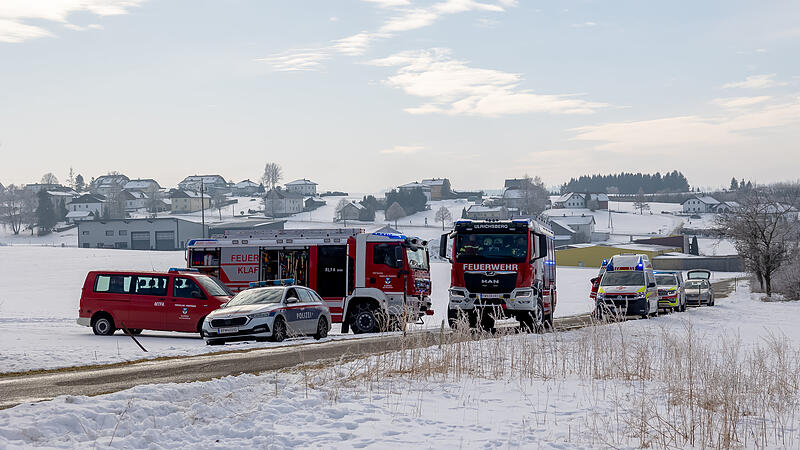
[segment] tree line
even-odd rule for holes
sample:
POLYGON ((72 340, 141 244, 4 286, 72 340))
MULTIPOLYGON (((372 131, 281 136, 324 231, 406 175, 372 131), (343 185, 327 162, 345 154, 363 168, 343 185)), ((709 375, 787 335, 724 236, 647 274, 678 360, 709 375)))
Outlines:
POLYGON ((563 184, 560 189, 561 193, 574 192, 593 192, 631 194, 643 193, 648 194, 667 192, 688 192, 690 187, 686 177, 680 172, 676 170, 662 175, 659 171, 653 174, 633 173, 622 172, 617 174, 603 175, 598 174, 592 175, 584 175, 577 178, 571 178, 569 182, 563 184))

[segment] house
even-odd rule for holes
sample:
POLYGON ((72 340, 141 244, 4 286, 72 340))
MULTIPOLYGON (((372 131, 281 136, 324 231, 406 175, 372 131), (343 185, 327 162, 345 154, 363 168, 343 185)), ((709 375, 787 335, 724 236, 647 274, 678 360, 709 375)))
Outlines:
POLYGON ((308 212, 316 209, 322 206, 326 205, 326 201, 319 197, 308 197, 304 202, 304 211, 308 212))
POLYGON ((508 208, 513 208, 519 210, 526 209, 526 202, 525 193, 522 189, 514 188, 507 188, 503 193, 501 202, 508 208))
POLYGON ((609 204, 609 198, 607 194, 603 193, 588 193, 588 198, 586 202, 586 207, 592 209, 593 205, 595 209, 604 210, 608 210, 609 204))
POLYGON ((358 203, 354 202, 350 202, 341 208, 337 214, 336 221, 350 220, 360 220, 362 212, 365 208, 364 206, 358 203))
POLYGON ((253 196, 260 191, 264 192, 263 191, 263 186, 252 181, 248 179, 246 179, 234 184, 232 192, 234 196, 241 197, 248 197, 253 196))
POLYGON ((729 213, 737 210, 741 207, 739 203, 734 201, 723 201, 718 204, 715 208, 715 212, 720 214, 729 213))
POLYGON ((228 184, 222 176, 218 175, 196 175, 192 176, 188 176, 178 184, 178 188, 185 191, 193 191, 200 192, 202 187, 203 192, 206 193, 212 194, 220 192, 227 192, 229 188, 228 184))
POLYGON ((56 190, 67 189, 67 188, 59 184, 38 183, 25 184, 24 190, 33 194, 38 194, 38 192, 43 190, 48 191, 52 191, 56 190))
POLYGON ((211 203, 211 196, 206 193, 202 193, 202 200, 199 192, 191 190, 177 190, 172 193, 170 198, 171 202, 171 212, 175 214, 196 212, 210 207, 211 203))
POLYGON ((127 182, 123 187, 124 190, 131 191, 145 192, 146 193, 158 191, 162 188, 155 180, 151 179, 135 179, 127 182))
POLYGON ((426 197, 427 201, 431 201, 431 187, 425 184, 416 182, 413 182, 398 186, 398 191, 412 192, 416 190, 421 190, 426 197))
POLYGON ((104 175, 97 178, 90 184, 89 189, 90 193, 106 196, 112 195, 124 189, 124 187, 130 180, 127 176, 120 174, 110 174, 108 175, 104 175))
POLYGON ((79 197, 74 199, 69 203, 66 206, 68 212, 84 211, 92 213, 94 218, 98 218, 103 217, 105 210, 106 197, 98 194, 91 194, 87 193, 82 195, 79 197))
POLYGON ((479 205, 472 205, 465 211, 465 218, 475 220, 498 219, 503 220, 509 218, 509 212, 505 206, 496 206, 492 207, 479 205))
POLYGON ((591 242, 595 228, 596 222, 593 215, 569 216, 564 216, 549 217, 549 223, 554 232, 557 245, 561 245, 583 243, 591 242))
POLYGON ((430 191, 430 200, 435 201, 451 198, 452 195, 450 181, 446 178, 439 179, 437 178, 433 178, 431 179, 423 179, 421 183, 429 187, 430 191))
POLYGON ((682 202, 683 212, 686 213, 714 213, 720 204, 720 202, 710 196, 694 196, 682 202))
POLYGON ((287 191, 278 188, 274 188, 267 192, 264 198, 265 212, 265 216, 270 217, 283 217, 301 212, 304 208, 303 195, 298 193, 287 191))
POLYGON ((208 235, 208 226, 204 226, 200 223, 178 218, 152 218, 148 219, 123 219, 82 221, 78 221, 78 246, 84 248, 113 248, 143 250, 168 250, 185 249, 187 241, 194 239, 200 239, 208 235))
MULTIPOLYGON (((50 190, 46 191, 51 202, 56 211, 60 211, 62 207, 66 209, 66 206, 74 199, 79 197, 79 194, 73 190, 68 188, 64 188, 64 190, 50 190)), ((34 202, 38 207, 38 196, 34 198, 34 202)))
MULTIPOLYGON (((575 209, 583 209, 587 207, 587 200, 585 194, 577 193, 566 193, 563 194, 553 201, 552 209, 560 209, 564 208, 575 209)), ((606 209, 607 207, 607 196, 606 198, 606 209)))
POLYGON ((75 223, 83 221, 95 220, 96 217, 92 211, 84 210, 77 211, 69 211, 65 217, 66 223, 75 223))
POLYGON ((315 196, 317 183, 311 181, 306 179, 300 179, 288 183, 285 185, 286 191, 299 194, 305 196, 315 196))
POLYGON ((148 202, 149 198, 144 192, 138 191, 130 191, 126 189, 120 193, 121 199, 124 203, 126 211, 130 212, 145 208, 148 206, 148 202))

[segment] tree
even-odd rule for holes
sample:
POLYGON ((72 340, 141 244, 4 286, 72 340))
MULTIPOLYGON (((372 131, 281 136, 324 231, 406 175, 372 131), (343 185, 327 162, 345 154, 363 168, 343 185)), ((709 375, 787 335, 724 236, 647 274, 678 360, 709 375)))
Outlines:
POLYGON ((452 216, 448 208, 442 205, 435 213, 435 220, 442 223, 442 229, 444 232, 445 226, 446 221, 452 221, 452 216))
POLYGON ((276 163, 270 162, 265 165, 264 173, 262 177, 262 181, 264 185, 274 189, 275 187, 281 180, 283 178, 282 169, 280 165, 276 163))
POLYGON ((15 235, 19 234, 25 219, 24 214, 24 209, 25 205, 24 198, 24 192, 13 184, 8 186, 0 197, 0 201, 1 209, 3 214, 2 219, 3 223, 10 228, 11 232, 15 235))
POLYGON ((85 182, 83 177, 80 173, 75 177, 74 188, 77 192, 80 192, 84 190, 85 186, 85 182))
POLYGON ((739 188, 739 183, 735 177, 734 177, 731 179, 729 191, 737 191, 739 188))
POLYGON ((797 209, 790 205, 797 203, 797 198, 792 198, 796 193, 786 194, 767 187, 760 187, 749 190, 740 200, 740 207, 731 211, 717 216, 717 230, 721 235, 729 238, 733 241, 738 253, 745 261, 746 268, 752 272, 769 297, 772 293, 772 276, 798 247, 799 230, 797 209))
POLYGON ((49 173, 44 174, 41 179, 41 184, 59 184, 59 180, 57 178, 52 172, 47 172, 49 173))
POLYGON ((343 211, 346 206, 350 203, 346 198, 342 198, 338 203, 335 209, 335 214, 334 221, 344 221, 344 225, 346 226, 346 217, 343 216, 343 211))
POLYGON ((37 195, 38 199, 38 206, 36 210, 36 218, 39 235, 44 235, 50 233, 56 224, 57 219, 55 209, 48 193, 44 190, 40 190, 37 195))
POLYGON ((692 256, 693 255, 699 256, 699 247, 698 240, 696 236, 693 236, 692 240, 690 244, 689 252, 692 256))
POLYGON ((522 206, 524 210, 519 212, 534 216, 540 214, 546 207, 549 197, 549 193, 545 187, 543 182, 539 176, 532 178, 525 173, 521 187, 522 199, 522 206))
POLYGON ((151 186, 148 190, 147 194, 147 211, 150 213, 151 217, 156 218, 159 211, 160 206, 159 191, 155 186, 151 186))
POLYGON ((646 198, 643 192, 641 192, 635 196, 633 206, 634 210, 638 210, 640 215, 643 214, 643 210, 649 210, 650 208, 649 204, 647 203, 646 198))
POLYGON ((395 222, 395 228, 398 228, 397 221, 398 219, 406 216, 406 212, 400 204, 395 201, 385 212, 385 216, 386 220, 395 222))
POLYGON ((212 194, 212 200, 214 205, 218 210, 219 218, 221 222, 222 218, 221 210, 227 198, 225 196, 222 192, 218 190, 214 190, 212 194))
POLYGON ((74 171, 72 167, 69 168, 67 183, 69 187, 74 189, 75 187, 75 176, 74 171))

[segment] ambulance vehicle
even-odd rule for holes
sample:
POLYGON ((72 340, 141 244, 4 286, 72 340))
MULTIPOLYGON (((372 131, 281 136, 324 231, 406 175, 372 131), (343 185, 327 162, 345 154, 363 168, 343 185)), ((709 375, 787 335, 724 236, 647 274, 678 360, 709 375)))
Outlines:
POLYGON ((637 315, 647 319, 652 315, 658 315, 658 292, 654 272, 648 256, 640 254, 620 254, 613 256, 607 265, 598 287, 596 309, 598 316, 610 315, 627 316, 637 315))

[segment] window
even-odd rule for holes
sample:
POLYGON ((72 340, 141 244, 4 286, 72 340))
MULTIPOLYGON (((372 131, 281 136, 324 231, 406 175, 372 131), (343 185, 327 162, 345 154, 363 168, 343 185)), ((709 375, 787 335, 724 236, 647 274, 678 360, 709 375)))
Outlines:
POLYGON ((299 299, 301 302, 308 303, 312 303, 316 302, 316 300, 310 291, 306 289, 297 289, 297 291, 299 295, 299 299))
POLYGON ((106 236, 114 236, 114 231, 112 230, 106 230, 105 233, 106 236))
POLYGON ((127 249, 128 247, 128 243, 126 242, 116 242, 115 244, 115 248, 120 249, 127 249))
POLYGON ((398 248, 398 244, 376 244, 373 248, 373 264, 382 264, 394 268, 400 268, 401 266, 398 262, 395 256, 395 248, 398 248))
POLYGON ((134 285, 134 293, 140 295, 144 295, 165 296, 167 293, 167 283, 168 277, 154 276, 137 276, 134 285))
POLYGON ((128 234, 127 230, 119 230, 119 233, 118 231, 119 236, 126 236, 128 234))
POLYGON ((131 282, 133 277, 126 275, 98 275, 95 282, 95 292, 108 293, 126 294, 130 293, 131 282))
POLYGON ((189 298, 204 299, 206 298, 199 286, 192 279, 181 277, 174 278, 173 293, 173 297, 184 298, 189 298))
POLYGON ((291 288, 287 290, 285 299, 293 298, 300 299, 299 295, 297 293, 296 289, 292 288, 291 288))
POLYGON ((89 231, 82 231, 81 234, 85 236, 90 234, 89 231))

